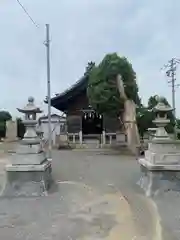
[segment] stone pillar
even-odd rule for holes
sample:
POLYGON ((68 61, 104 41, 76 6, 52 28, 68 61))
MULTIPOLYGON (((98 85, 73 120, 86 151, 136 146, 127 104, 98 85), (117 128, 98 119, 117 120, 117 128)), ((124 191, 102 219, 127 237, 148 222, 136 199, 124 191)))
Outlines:
POLYGON ((17 140, 17 121, 9 120, 11 121, 7 121, 6 124, 6 141, 11 141, 9 142, 17 140))
POLYGON ((102 144, 105 145, 106 143, 106 134, 105 130, 103 130, 102 135, 102 144))
POLYGON ((34 97, 29 97, 27 105, 23 109, 18 109, 18 111, 25 114, 25 119, 23 122, 26 127, 26 131, 23 138, 18 145, 14 155, 12 155, 10 159, 11 164, 6 165, 6 173, 7 179, 5 188, 3 192, 3 196, 39 196, 46 195, 49 188, 52 182, 51 171, 51 163, 47 160, 46 155, 41 146, 41 139, 37 136, 36 129, 37 120, 36 119, 36 114, 42 112, 39 108, 34 105, 34 97))
POLYGON ((136 117, 136 108, 135 104, 132 100, 126 99, 124 105, 124 114, 123 119, 125 127, 125 129, 127 137, 127 143, 130 150, 135 154, 137 153, 137 148, 141 147, 140 146, 140 140, 139 133, 137 128, 136 117))
POLYGON ((73 144, 75 144, 76 143, 75 134, 73 134, 73 144))
POLYGON ((55 129, 54 129, 51 134, 52 136, 52 146, 55 146, 56 142, 56 134, 55 129))
POLYGON ((79 143, 81 146, 83 142, 82 135, 82 129, 79 133, 79 143))
POLYGON ((109 136, 110 146, 112 143, 112 135, 109 136))

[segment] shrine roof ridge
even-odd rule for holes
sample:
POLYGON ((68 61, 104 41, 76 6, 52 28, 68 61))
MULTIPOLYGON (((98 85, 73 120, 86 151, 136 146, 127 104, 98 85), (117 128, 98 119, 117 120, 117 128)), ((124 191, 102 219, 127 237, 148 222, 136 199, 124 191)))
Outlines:
MULTIPOLYGON (((69 103, 70 102, 68 101, 73 102, 74 98, 80 94, 81 93, 86 91, 88 84, 88 77, 89 76, 85 75, 82 77, 70 87, 61 93, 60 94, 56 94, 56 96, 51 98, 51 106, 54 107, 59 110, 64 112, 64 111, 69 103)), ((48 100, 46 99, 43 101, 46 103, 48 103, 48 100)))
MULTIPOLYGON (((85 90, 87 87, 88 81, 88 77, 85 75, 82 77, 71 86, 61 93, 57 94, 56 95, 56 96, 51 98, 51 101, 60 100, 65 97, 66 99, 67 95, 72 94, 76 91, 78 92, 78 90, 85 90)), ((46 100, 43 102, 47 103, 47 100, 46 100)))

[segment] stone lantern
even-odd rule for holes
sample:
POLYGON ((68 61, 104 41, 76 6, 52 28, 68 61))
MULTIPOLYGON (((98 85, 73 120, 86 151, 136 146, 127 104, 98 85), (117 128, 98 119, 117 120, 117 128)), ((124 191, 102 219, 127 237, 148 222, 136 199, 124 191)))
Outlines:
POLYGON ((36 117, 37 114, 42 112, 39 108, 35 106, 33 97, 29 97, 27 105, 23 108, 17 108, 19 112, 25 114, 23 121, 26 130, 23 138, 20 142, 20 144, 17 149, 16 152, 16 159, 14 156, 13 164, 40 164, 45 159, 45 155, 44 151, 41 155, 42 148, 41 150, 41 140, 37 134, 36 129, 37 122, 36 117), (21 154, 21 157, 19 157, 19 154, 21 154))
POLYGON ((158 97, 157 95, 156 99, 158 102, 158 104, 154 107, 153 111, 156 113, 156 117, 154 121, 153 122, 157 127, 155 135, 153 139, 161 139, 163 140, 168 139, 170 138, 168 134, 165 129, 165 127, 170 121, 167 117, 167 113, 173 111, 173 108, 164 104, 164 98, 162 97, 158 97))
POLYGON ((157 126, 155 134, 148 144, 148 150, 146 150, 144 158, 140 158, 139 161, 141 168, 142 173, 142 177, 140 183, 141 186, 145 191, 148 196, 151 196, 158 193, 160 189, 161 190, 178 189, 178 187, 180 191, 180 182, 178 181, 180 173, 180 141, 170 138, 168 134, 165 129, 165 126, 171 121, 167 117, 167 113, 173 110, 172 108, 168 106, 163 103, 164 98, 158 96, 157 99, 158 103, 153 110, 156 114, 155 120, 153 121, 157 126))
POLYGON ((23 108, 18 108, 18 111, 25 114, 23 122, 26 128, 26 133, 25 131, 24 137, 19 143, 15 152, 10 158, 11 164, 6 166, 7 179, 7 183, 4 191, 4 195, 12 196, 31 195, 42 195, 46 194, 49 188, 52 181, 51 174, 51 163, 47 160, 45 152, 42 149, 41 143, 41 139, 37 135, 36 130, 36 126, 37 122, 36 117, 37 114, 43 112, 39 108, 35 106, 33 97, 29 97, 27 105, 23 108))

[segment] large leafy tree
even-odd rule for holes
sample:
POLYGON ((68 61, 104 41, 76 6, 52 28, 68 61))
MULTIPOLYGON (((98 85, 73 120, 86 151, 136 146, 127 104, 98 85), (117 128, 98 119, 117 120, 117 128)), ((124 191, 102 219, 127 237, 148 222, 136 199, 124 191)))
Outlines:
POLYGON ((107 54, 104 58, 99 65, 95 65, 95 64, 91 62, 88 68, 87 74, 89 75, 88 95, 89 101, 93 108, 97 110, 100 113, 107 114, 110 116, 114 116, 119 117, 120 113, 124 106, 124 100, 121 95, 118 89, 117 82, 117 77, 120 73, 124 84, 125 92, 128 98, 134 100, 135 103, 140 104, 140 100, 138 94, 138 89, 136 81, 136 75, 132 67, 132 66, 126 58, 118 56, 115 52, 112 54, 107 54))

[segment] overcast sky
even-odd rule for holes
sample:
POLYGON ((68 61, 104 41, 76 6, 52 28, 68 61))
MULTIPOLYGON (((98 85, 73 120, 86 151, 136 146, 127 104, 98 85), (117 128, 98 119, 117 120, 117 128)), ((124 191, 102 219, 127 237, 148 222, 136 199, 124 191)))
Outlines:
MULTIPOLYGON (((26 102, 29 95, 33 95, 37 103, 46 111, 47 105, 43 106, 43 100, 46 95, 46 56, 45 47, 43 43, 45 39, 45 23, 50 23, 51 39, 51 87, 52 97, 56 93, 60 93, 80 78, 83 74, 88 61, 94 61, 97 63, 108 53, 115 52, 128 58, 137 74, 137 79, 142 99, 145 104, 149 96, 155 94, 165 95, 171 103, 171 89, 168 85, 166 76, 160 69, 171 57, 180 57, 180 52, 179 48, 180 40, 179 21, 180 23, 180 1, 176 0, 167 1, 161 0, 55 0, 51 1, 47 0, 21 0, 21 2, 26 8, 32 17, 38 24, 40 28, 36 28, 28 18, 18 4, 16 0, 0 0, 0 27, 1 31, 0 38, 0 82, 1 86, 0 99, 0 107, 9 110, 15 116, 17 112, 16 108, 23 106, 26 102)), ((177 89, 177 112, 180 117, 180 104, 178 107, 178 98, 180 89, 177 89)), ((177 72, 177 78, 180 84, 180 77, 177 72)))

